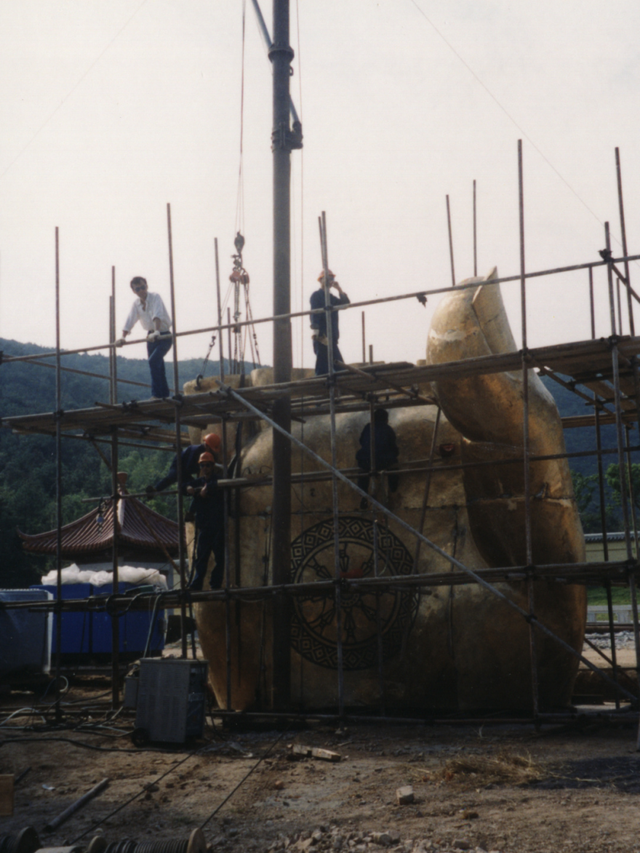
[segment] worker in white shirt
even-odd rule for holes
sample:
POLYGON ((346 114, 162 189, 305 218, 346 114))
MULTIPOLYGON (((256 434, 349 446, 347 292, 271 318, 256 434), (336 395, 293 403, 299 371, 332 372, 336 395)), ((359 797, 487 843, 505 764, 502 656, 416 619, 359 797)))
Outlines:
POLYGON ((136 275, 129 284, 137 297, 134 302, 124 325, 121 338, 115 344, 121 346, 138 320, 147 333, 147 349, 151 378, 151 396, 157 399, 170 397, 170 392, 165 373, 164 357, 172 346, 171 326, 172 321, 159 294, 149 292, 146 279, 136 275))

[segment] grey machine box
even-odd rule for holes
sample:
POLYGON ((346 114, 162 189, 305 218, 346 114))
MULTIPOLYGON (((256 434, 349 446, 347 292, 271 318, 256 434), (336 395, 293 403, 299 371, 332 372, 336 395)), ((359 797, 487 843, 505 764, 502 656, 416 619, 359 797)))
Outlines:
POLYGON ((133 741, 141 745, 147 741, 157 741, 181 743, 190 738, 202 736, 204 730, 208 665, 206 661, 174 659, 143 658, 140 662, 140 671, 137 695, 136 728, 133 741))

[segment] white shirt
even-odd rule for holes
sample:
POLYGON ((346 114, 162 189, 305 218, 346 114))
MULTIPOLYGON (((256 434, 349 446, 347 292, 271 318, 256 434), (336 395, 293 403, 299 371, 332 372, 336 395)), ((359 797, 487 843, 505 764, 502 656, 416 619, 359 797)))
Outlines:
POLYGON ((142 327, 148 332, 155 331, 154 320, 156 318, 160 320, 160 331, 165 332, 170 330, 172 323, 170 316, 166 309, 162 299, 159 294, 148 292, 144 308, 139 297, 135 299, 126 321, 122 330, 129 333, 138 320, 142 327))

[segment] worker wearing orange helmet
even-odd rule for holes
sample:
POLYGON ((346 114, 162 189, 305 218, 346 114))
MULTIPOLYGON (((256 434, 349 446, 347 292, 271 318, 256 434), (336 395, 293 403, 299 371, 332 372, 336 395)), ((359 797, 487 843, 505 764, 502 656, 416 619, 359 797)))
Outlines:
POLYGON ((208 566, 210 554, 214 552, 215 566, 211 575, 210 585, 213 590, 221 587, 224 574, 225 539, 224 534, 224 502, 222 492, 217 486, 215 471, 215 456, 207 450, 199 455, 198 463, 200 476, 184 486, 184 493, 193 497, 190 511, 194 515, 196 531, 195 550, 193 565, 193 577, 188 588, 197 591, 202 590, 208 566))
MULTIPOLYGON (((329 373, 328 360, 328 341, 326 312, 320 312, 310 315, 314 351, 316 355, 316 361, 315 372, 317 376, 329 373)), ((342 289, 331 270, 327 269, 326 274, 326 284, 328 291, 333 287, 338 291, 339 297, 329 292, 329 302, 331 306, 345 305, 350 303, 349 297, 342 289)), ((331 314, 331 325, 334 361, 344 362, 338 346, 339 332, 339 312, 334 310, 331 314)), ((310 296, 310 305, 312 310, 325 308, 325 274, 323 270, 318 277, 321 286, 310 296)))
MULTIPOLYGON (((205 435, 201 444, 191 445, 184 449, 181 453, 182 483, 199 475, 199 459, 202 453, 207 452, 212 453, 216 458, 221 448, 221 441, 219 436, 213 432, 205 435)), ((166 489, 178 481, 178 458, 176 453, 166 476, 157 482, 155 486, 147 486, 147 494, 151 496, 166 489)))

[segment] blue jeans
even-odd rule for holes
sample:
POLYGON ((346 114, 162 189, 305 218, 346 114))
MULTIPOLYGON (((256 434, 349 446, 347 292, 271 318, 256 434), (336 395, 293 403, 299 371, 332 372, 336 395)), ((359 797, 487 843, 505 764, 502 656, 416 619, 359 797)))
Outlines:
POLYGON ((151 396, 159 398, 166 398, 170 396, 170 390, 167 382, 165 370, 164 357, 170 349, 173 341, 171 336, 168 334, 157 341, 147 342, 148 361, 151 375, 151 396))

